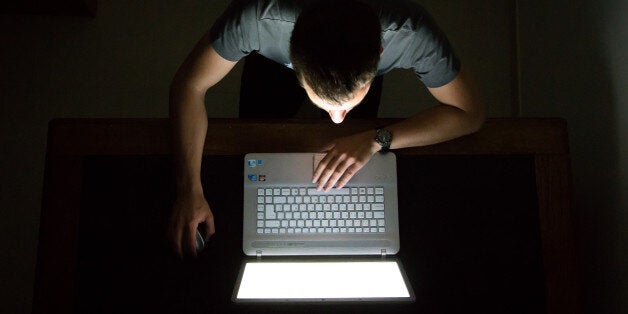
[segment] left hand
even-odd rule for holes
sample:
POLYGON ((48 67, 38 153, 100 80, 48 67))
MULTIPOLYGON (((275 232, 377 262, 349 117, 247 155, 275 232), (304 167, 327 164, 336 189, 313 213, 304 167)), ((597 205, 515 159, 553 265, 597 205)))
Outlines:
POLYGON ((368 131, 362 133, 340 138, 326 145, 324 149, 327 153, 314 171, 313 179, 313 183, 317 183, 317 190, 323 189, 328 192, 335 185, 338 189, 343 187, 364 165, 366 165, 372 156, 381 149, 380 145, 374 140, 375 135, 375 131, 368 131))

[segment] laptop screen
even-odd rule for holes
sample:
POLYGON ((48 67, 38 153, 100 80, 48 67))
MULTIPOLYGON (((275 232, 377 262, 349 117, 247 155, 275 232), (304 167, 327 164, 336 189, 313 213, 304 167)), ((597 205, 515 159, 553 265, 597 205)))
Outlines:
POLYGON ((251 261, 244 263, 238 283, 234 292, 234 301, 238 302, 255 301, 299 301, 314 302, 337 301, 412 301, 414 297, 400 266, 396 260, 376 260, 374 261, 251 261))

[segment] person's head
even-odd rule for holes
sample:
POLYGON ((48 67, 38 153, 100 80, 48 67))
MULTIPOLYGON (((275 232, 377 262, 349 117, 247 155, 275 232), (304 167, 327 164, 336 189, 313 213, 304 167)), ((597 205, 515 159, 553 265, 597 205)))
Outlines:
POLYGON ((376 12, 369 5, 357 0, 323 0, 315 1, 301 12, 295 24, 290 41, 290 56, 297 78, 314 104, 328 112, 335 123, 341 123, 347 112, 360 103, 368 91, 371 83, 376 74, 381 51, 381 26, 376 12))

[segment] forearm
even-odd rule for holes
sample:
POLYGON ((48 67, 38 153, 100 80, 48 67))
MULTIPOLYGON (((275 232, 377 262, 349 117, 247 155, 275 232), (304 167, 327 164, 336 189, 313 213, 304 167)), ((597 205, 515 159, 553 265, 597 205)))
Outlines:
POLYGON ((172 88, 170 96, 170 112, 171 132, 173 147, 174 166, 177 191, 184 192, 198 192, 202 193, 202 187, 200 179, 200 174, 202 157, 207 128, 207 117, 204 102, 204 96, 202 92, 181 88, 172 88))
POLYGON ((483 111, 473 112, 468 112, 456 107, 442 104, 423 111, 412 117, 395 124, 385 127, 394 134, 391 149, 430 145, 446 141, 475 132, 480 128, 485 119, 483 111))

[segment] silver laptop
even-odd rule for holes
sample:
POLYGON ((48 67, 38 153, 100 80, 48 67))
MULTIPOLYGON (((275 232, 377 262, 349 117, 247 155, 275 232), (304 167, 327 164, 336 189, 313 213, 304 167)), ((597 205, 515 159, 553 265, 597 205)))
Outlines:
POLYGON ((233 298, 235 302, 258 301, 315 301, 398 300, 407 301, 415 299, 402 267, 396 258, 380 258, 395 255, 399 250, 396 156, 392 153, 377 154, 341 189, 334 188, 327 192, 316 190, 316 184, 311 182, 314 170, 325 154, 316 153, 250 153, 244 157, 244 185, 243 250, 246 255, 257 257, 253 261, 247 260, 242 267, 233 298), (383 274, 370 284, 354 279, 364 277, 364 268, 368 274, 379 269, 383 274), (320 281, 319 290, 311 291, 313 281, 320 281), (278 284, 269 289, 269 281, 278 284), (387 287, 388 292, 378 291, 382 287, 387 287), (253 277, 256 270, 261 277, 253 277), (310 282, 301 286, 298 282, 310 282), (253 292, 257 285, 260 291, 253 292), (332 285, 339 294, 334 294, 332 285), (308 258, 302 256, 318 256, 308 258))

